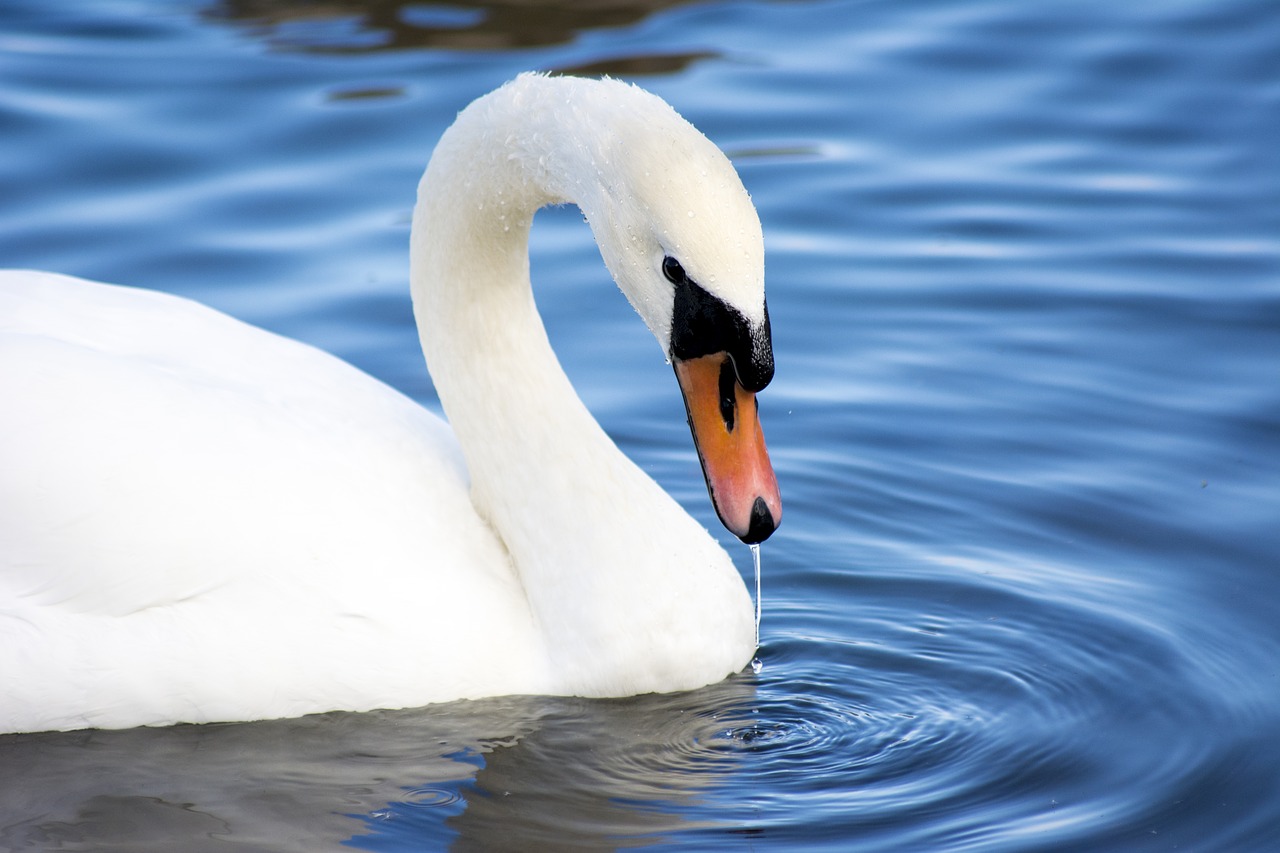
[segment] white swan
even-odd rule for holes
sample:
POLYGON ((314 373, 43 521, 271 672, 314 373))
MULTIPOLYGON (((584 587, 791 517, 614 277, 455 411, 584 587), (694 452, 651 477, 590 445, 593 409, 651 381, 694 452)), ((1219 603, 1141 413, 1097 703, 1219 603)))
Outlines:
POLYGON ((532 298, 526 246, 533 213, 545 204, 575 202, 589 220, 610 271, 675 365, 713 501, 725 525, 747 542, 767 538, 781 517, 777 488, 759 429, 754 395, 773 375, 759 219, 731 165, 709 141, 654 95, 618 82, 525 75, 471 104, 441 138, 420 186, 411 239, 411 287, 424 353, 453 430, 412 401, 329 355, 172 296, 29 271, 0 273, 0 732, 275 718, 336 709, 363 710, 516 693, 618 696, 701 687, 743 667, 754 653, 753 607, 724 549, 609 440, 578 399, 551 350, 532 298))

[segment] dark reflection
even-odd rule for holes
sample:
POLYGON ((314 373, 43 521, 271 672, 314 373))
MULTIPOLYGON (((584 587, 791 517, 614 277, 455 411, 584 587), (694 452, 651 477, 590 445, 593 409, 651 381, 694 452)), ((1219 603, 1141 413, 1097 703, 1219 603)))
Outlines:
MULTIPOLYGON (((653 844, 666 834, 712 824, 685 816, 696 800, 723 779, 730 778, 747 747, 739 732, 754 727, 755 682, 742 676, 692 693, 605 701, 564 699, 547 701, 537 724, 501 743, 493 743, 477 760, 478 768, 472 781, 457 788, 463 802, 443 818, 443 827, 453 835, 453 851, 606 849, 653 844)), ((369 831, 346 842, 351 846, 384 849, 379 837, 390 833, 402 842, 432 839, 432 824, 409 796, 365 816, 369 831), (403 824, 410 813, 423 823, 424 837, 416 840, 403 824)))
POLYGON ((337 847, 426 849, 485 850, 611 849, 693 826, 685 814, 695 799, 732 774, 746 747, 740 732, 753 726, 754 680, 743 676, 693 693, 609 701, 517 696, 404 711, 326 715, 260 723, 2 736, 0 749, 0 849, 220 850, 237 841, 264 850, 317 850, 337 847))
MULTIPOLYGON (((276 50, 321 53, 355 53, 424 48, 491 51, 564 44, 586 30, 629 26, 657 11, 686 4, 692 0, 496 0, 442 4, 406 2, 402 0, 327 0, 321 3, 304 0, 219 0, 203 13, 210 20, 247 26, 276 50)), ((627 62, 682 62, 682 57, 661 57, 650 60, 628 58, 627 62)))
POLYGON ((692 52, 692 53, 622 57, 618 57, 582 64, 555 68, 556 73, 589 77, 607 75, 630 78, 648 75, 671 74, 679 72, 701 60, 714 58, 720 55, 713 52, 692 52))
POLYGON ((512 829, 518 828, 521 850, 605 849, 653 842, 665 834, 693 826, 681 810, 733 771, 743 744, 736 731, 752 725, 746 704, 755 692, 745 680, 728 682, 690 696, 651 696, 615 702, 578 702, 564 706, 548 716, 517 745, 493 751, 475 777, 475 786, 464 790, 466 808, 447 822, 460 835, 455 850, 500 850, 512 829))

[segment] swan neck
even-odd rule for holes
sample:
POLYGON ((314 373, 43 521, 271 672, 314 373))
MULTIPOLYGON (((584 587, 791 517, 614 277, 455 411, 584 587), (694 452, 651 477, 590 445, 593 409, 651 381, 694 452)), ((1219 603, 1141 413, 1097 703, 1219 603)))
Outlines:
MULTIPOLYGON (((524 78, 468 106, 440 141, 420 185, 411 238, 411 291, 424 353, 436 390, 466 459, 474 507, 505 546, 541 635, 556 691, 584 695, 612 695, 699 686, 745 664, 751 651, 750 603, 743 584, 723 550, 671 497, 617 449, 582 403, 558 363, 533 300, 528 257, 529 232, 536 209, 551 203, 576 203, 592 223, 608 264, 619 227, 608 217, 618 207, 605 188, 611 172, 601 165, 617 147, 588 96, 583 122, 566 121, 561 81, 524 78), (730 602, 721 609, 707 609, 707 601, 730 602), (703 650, 691 661, 690 646, 703 650)), ((573 86, 602 86, 597 81, 577 81, 573 86)))
POLYGON ((531 463, 552 455, 559 470, 579 465, 626 462, 579 401, 552 350, 534 302, 529 274, 528 243, 534 213, 547 203, 582 203, 581 194, 565 192, 571 175, 582 168, 565 154, 567 133, 551 117, 551 111, 512 103, 499 92, 469 106, 441 139, 421 183, 411 237, 411 289, 424 355, 444 411, 452 424, 469 466, 474 502, 513 550, 521 536, 511 530, 523 516, 519 503, 539 493, 540 525, 555 527, 557 513, 571 514, 575 496, 544 481, 534 483, 531 463))

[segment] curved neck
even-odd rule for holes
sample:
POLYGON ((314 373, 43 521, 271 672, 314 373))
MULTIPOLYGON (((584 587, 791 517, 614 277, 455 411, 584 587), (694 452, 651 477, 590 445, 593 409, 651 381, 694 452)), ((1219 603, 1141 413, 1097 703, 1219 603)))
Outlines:
POLYGON ((529 273, 528 240, 534 214, 543 205, 570 200, 546 187, 548 174, 515 143, 530 131, 517 125, 509 114, 482 101, 465 111, 441 139, 421 184, 412 228, 411 290, 422 345, 433 381, 468 462, 474 502, 514 553, 546 545, 547 531, 570 521, 554 517, 557 509, 576 506, 567 484, 539 470, 553 447, 561 468, 570 466, 564 454, 573 454, 572 465, 601 464, 601 453, 609 465, 627 462, 583 406, 558 363, 534 303, 529 273), (519 530, 516 525, 531 501, 545 512, 535 530, 519 530))
POLYGON ((527 108, 490 96, 470 106, 442 138, 420 185, 411 238, 411 289, 423 348, 436 389, 467 460, 474 506, 505 544, 546 643, 549 662, 563 691, 597 696, 675 687, 659 682, 601 684, 598 678, 635 678, 674 667, 694 639, 720 646, 719 665, 750 643, 750 605, 742 583, 722 549, 665 492, 618 450, 578 398, 553 353, 532 297, 527 242, 534 212, 546 203, 573 202, 585 208, 599 202, 592 189, 576 182, 582 168, 567 130, 559 129, 554 109, 527 108), (730 615, 707 617, 707 598, 733 601, 730 615), (611 668, 597 665, 600 656, 617 659, 611 668))

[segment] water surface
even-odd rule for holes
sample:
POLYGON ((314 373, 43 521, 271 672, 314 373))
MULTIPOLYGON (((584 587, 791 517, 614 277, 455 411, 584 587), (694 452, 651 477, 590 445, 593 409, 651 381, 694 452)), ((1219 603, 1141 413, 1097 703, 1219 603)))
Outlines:
MULTIPOLYGON (((904 2, 541 4, 15 2, 0 9, 0 262, 181 293, 334 352, 437 409, 408 311, 406 240, 415 184, 438 134, 465 103, 527 68, 617 74, 660 93, 732 155, 763 216, 778 373, 761 409, 787 506, 784 526, 764 547, 763 669, 693 693, 607 702, 531 697, 269 723, 0 737, 0 848, 174 850, 460 849, 1079 850, 1275 850, 1280 838, 1280 273, 1280 16, 1269 2, 904 2)), ((532 250, 537 297, 562 360, 587 403, 619 444, 717 535, 669 368, 606 274, 575 210, 540 213, 532 250)), ((750 555, 737 545, 738 564, 751 583, 750 555)))

